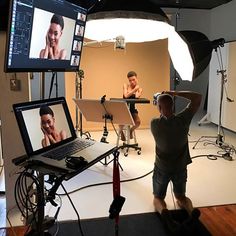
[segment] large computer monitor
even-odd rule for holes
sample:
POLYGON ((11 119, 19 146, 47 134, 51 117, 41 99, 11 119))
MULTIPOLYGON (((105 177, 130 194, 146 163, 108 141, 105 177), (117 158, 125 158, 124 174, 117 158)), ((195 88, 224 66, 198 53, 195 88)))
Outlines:
POLYGON ((9 22, 7 34, 5 65, 5 72, 35 72, 58 71, 75 71, 79 69, 81 55, 87 14, 87 8, 78 3, 81 1, 76 1, 76 5, 73 1, 59 0, 11 0, 9 14, 9 22))

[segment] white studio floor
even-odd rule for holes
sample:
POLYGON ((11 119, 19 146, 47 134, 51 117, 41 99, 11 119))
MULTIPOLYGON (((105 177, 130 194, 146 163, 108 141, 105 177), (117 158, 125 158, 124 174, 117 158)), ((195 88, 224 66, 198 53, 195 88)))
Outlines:
MULTIPOLYGON (((195 207, 201 207, 236 203, 236 188, 234 187, 236 176, 236 162, 234 153, 232 162, 221 158, 214 160, 210 160, 205 156, 194 158, 192 163, 189 167, 187 194, 192 200, 195 207)), ((142 148, 142 154, 138 156, 136 151, 130 150, 129 154, 126 158, 121 151, 119 161, 124 171, 120 170, 121 181, 126 180, 135 179, 151 172, 153 168, 154 156, 154 142, 150 130, 140 130, 136 131, 138 142, 142 148)), ((111 184, 97 186, 86 188, 73 193, 70 195, 82 219, 87 218, 105 217, 109 215, 109 208, 113 198, 111 184)), ((122 215, 149 212, 154 211, 152 203, 153 198, 152 193, 152 173, 145 177, 135 180, 121 183, 121 195, 126 198, 120 214, 122 215)), ((106 166, 99 163, 90 169, 85 171, 72 179, 63 183, 67 191, 70 192, 81 187, 98 183, 111 182, 112 180, 113 162, 106 166)), ((191 156, 216 154, 219 155, 220 148, 213 145, 204 146, 204 142, 199 142, 195 149, 191 149, 196 140, 203 135, 206 136, 217 136, 217 125, 211 124, 198 126, 197 121, 193 121, 191 126, 189 139, 190 143, 191 156)), ((62 196, 62 205, 58 219, 60 220, 77 219, 75 214, 66 196, 62 196)), ((225 140, 228 144, 236 146, 236 134, 225 130, 225 140)), ((176 207, 171 195, 171 188, 169 185, 168 193, 166 199, 169 208, 172 209, 176 207)), ((114 132, 109 132, 107 140, 111 143, 116 143, 116 137, 114 132)), ((46 208, 46 214, 53 215, 56 207, 52 207, 48 204, 46 208)), ((95 132, 90 134, 96 140, 100 140, 102 136, 102 132, 95 132)), ((210 138, 211 141, 215 142, 217 138, 210 138)), ((58 193, 63 193, 63 189, 59 189, 58 193)))
MULTIPOLYGON (((188 170, 187 196, 191 198, 195 207, 200 207, 231 204, 236 203, 236 190, 235 186, 236 170, 235 152, 232 161, 225 160, 224 158, 217 158, 217 160, 210 160, 205 156, 193 158, 193 163, 189 165, 188 170)), ((137 129, 136 134, 139 144, 142 148, 142 152, 139 156, 137 152, 131 149, 127 158, 120 152, 119 161, 124 171, 120 170, 120 176, 121 180, 128 180, 137 178, 150 173, 145 177, 130 181, 121 183, 121 195, 126 198, 125 202, 120 213, 121 215, 150 212, 154 211, 153 205, 152 186, 152 173, 154 158, 154 141, 149 129, 137 129)), ((85 171, 68 181, 62 182, 68 193, 71 192, 70 196, 79 214, 81 219, 103 217, 109 216, 109 208, 113 198, 112 182, 113 166, 113 162, 106 166, 99 162, 91 168, 85 171), (73 191, 85 186, 106 182, 110 184, 88 187, 75 192, 73 191)), ((192 148, 196 140, 202 136, 217 136, 217 126, 213 124, 206 124, 198 126, 196 117, 191 126, 189 139, 191 156, 194 157, 200 155, 222 154, 222 149, 213 145, 204 145, 204 142, 199 142, 195 149, 192 148)), ((59 221, 64 220, 77 219, 76 214, 66 196, 60 196, 55 200, 61 207, 58 217, 59 221)), ((236 147, 236 133, 225 130, 225 142, 236 147)), ((166 201, 169 208, 174 210, 175 206, 175 202, 172 197, 171 186, 169 186, 166 201)), ((45 210, 46 215, 54 216, 55 212, 57 208, 48 203, 45 210)), ((116 137, 115 132, 110 131, 107 140, 111 143, 116 143, 116 137)), ((102 136, 102 131, 91 133, 92 138, 96 140, 100 140, 102 136)), ((18 220, 10 213, 9 218, 14 225, 19 225, 18 220)), ((64 194, 63 189, 59 187, 58 194, 64 194)), ((215 142, 217 138, 210 138, 211 141, 215 142)))

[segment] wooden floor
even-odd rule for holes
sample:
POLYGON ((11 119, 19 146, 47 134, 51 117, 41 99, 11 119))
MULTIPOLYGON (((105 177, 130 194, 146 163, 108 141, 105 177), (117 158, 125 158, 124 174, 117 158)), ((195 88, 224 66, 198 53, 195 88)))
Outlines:
MULTIPOLYGON (((200 219, 201 221, 213 236, 232 236, 236 235, 236 205, 227 205, 223 206, 199 208, 201 212, 201 216, 200 219)), ((23 227, 16 227, 14 228, 0 229, 0 236, 23 236, 25 232, 25 228, 23 227)))
POLYGON ((232 236, 236 235, 236 205, 224 205, 226 206, 208 207, 204 208, 200 208, 201 212, 201 216, 200 220, 206 227, 213 236, 232 236))

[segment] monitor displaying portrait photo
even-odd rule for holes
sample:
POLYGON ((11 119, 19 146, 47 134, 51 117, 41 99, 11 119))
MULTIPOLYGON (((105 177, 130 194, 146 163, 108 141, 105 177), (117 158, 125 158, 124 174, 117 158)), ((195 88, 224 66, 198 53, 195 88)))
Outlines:
POLYGON ((24 0, 10 0, 10 6, 8 36, 6 48, 5 67, 5 72, 29 72, 64 71, 77 71, 80 63, 81 54, 87 14, 87 9, 81 5, 79 5, 79 1, 75 4, 70 1, 62 0, 36 0, 32 1, 24 0), (71 62, 76 56, 76 64, 71 62))

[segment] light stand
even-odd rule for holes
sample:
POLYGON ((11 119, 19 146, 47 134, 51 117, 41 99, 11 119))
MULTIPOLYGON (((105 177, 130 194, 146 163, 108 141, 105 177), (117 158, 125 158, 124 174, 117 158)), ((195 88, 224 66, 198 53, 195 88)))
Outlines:
POLYGON ((223 94, 223 90, 226 80, 226 70, 220 69, 222 70, 217 70, 217 74, 221 73, 221 84, 220 101, 219 116, 218 123, 218 127, 216 144, 221 146, 223 143, 223 135, 221 134, 222 124, 222 110, 223 94))
MULTIPOLYGON (((82 81, 84 77, 84 71, 82 70, 78 70, 77 72, 76 70, 75 85, 75 98, 78 99, 82 99, 82 81)), ((79 112, 78 106, 76 106, 76 125, 75 127, 77 132, 79 131, 81 138, 84 134, 85 135, 88 140, 91 136, 89 132, 86 132, 84 133, 82 127, 82 114, 83 113, 79 112)))
MULTIPOLYGON (((226 79, 227 75, 226 74, 226 70, 223 69, 221 53, 220 54, 220 61, 218 54, 217 54, 220 68, 220 70, 217 70, 217 74, 220 74, 221 76, 220 100, 219 109, 219 115, 217 132, 217 136, 202 136, 198 139, 193 147, 194 150, 195 148, 200 141, 201 139, 206 138, 214 138, 216 139, 215 144, 220 147, 224 144, 224 135, 222 135, 222 114, 222 107, 224 87, 227 80, 226 79)), ((215 52, 218 53, 217 49, 221 50, 220 49, 220 46, 223 47, 223 44, 219 45, 216 45, 218 46, 214 48, 215 50, 215 52)), ((208 142, 211 143, 213 142, 208 142)))

